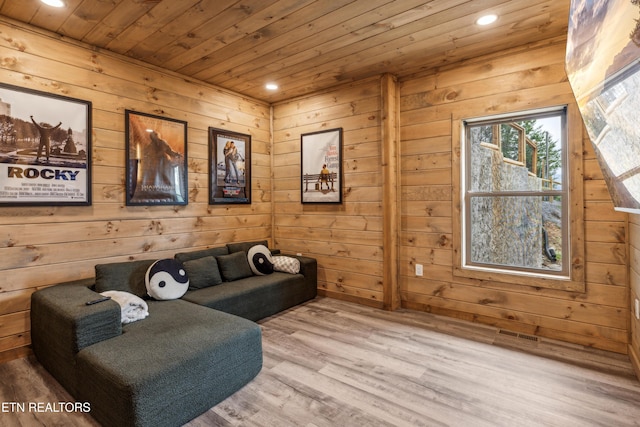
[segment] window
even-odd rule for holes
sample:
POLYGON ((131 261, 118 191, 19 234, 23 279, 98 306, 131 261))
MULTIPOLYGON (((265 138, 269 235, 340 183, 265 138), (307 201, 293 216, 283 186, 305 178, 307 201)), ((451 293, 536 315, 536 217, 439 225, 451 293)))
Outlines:
POLYGON ((463 120, 461 140, 461 210, 461 269, 561 280, 571 280, 571 260, 569 198, 567 134, 567 109, 563 107, 508 115, 463 120))

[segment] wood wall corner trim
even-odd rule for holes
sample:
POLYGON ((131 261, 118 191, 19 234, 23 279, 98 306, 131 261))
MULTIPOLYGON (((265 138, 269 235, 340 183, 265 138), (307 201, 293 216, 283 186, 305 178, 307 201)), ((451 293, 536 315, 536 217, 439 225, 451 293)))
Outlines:
POLYGON ((384 74, 381 78, 381 114, 382 118, 381 129, 382 154, 383 192, 383 250, 384 254, 383 269, 383 289, 384 307, 389 310, 394 310, 400 307, 401 299, 399 287, 399 267, 400 195, 400 153, 399 128, 400 124, 399 113, 399 89, 396 77, 390 74, 384 74))
POLYGON ((637 353, 635 349, 632 345, 628 345, 628 354, 630 361, 635 373, 637 378, 640 380, 640 358, 637 353))

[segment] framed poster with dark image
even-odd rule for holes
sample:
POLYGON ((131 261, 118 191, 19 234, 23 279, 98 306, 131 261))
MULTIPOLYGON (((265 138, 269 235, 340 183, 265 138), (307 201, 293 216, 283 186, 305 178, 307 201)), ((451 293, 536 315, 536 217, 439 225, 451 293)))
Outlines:
POLYGON ((0 84, 0 206, 51 205, 55 206, 74 205, 91 205, 91 122, 92 106, 91 102, 4 84, 0 84))
POLYGON ((187 122, 175 119, 166 118, 149 114, 125 110, 126 152, 126 205, 186 205, 188 201, 187 158, 187 122))
POLYGON ((328 130, 305 134, 301 134, 301 203, 342 203, 342 128, 328 130))
POLYGON ((251 204, 251 136, 249 135, 209 127, 209 175, 210 183, 209 204, 251 204))

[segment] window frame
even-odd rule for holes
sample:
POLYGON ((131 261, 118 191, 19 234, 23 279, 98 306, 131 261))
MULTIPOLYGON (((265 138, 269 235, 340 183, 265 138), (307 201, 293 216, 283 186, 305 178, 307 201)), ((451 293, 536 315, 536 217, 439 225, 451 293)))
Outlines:
MULTIPOLYGON (((452 143, 455 154, 453 164, 453 227, 454 249, 453 276, 507 283, 580 292, 585 292, 584 267, 584 247, 582 171, 582 124, 577 106, 571 104, 523 111, 471 117, 452 118, 452 143), (467 137, 465 133, 466 125, 499 121, 508 122, 522 119, 555 115, 565 109, 563 130, 566 142, 563 153, 565 167, 563 171, 563 191, 558 190, 535 192, 534 195, 562 194, 565 232, 563 245, 568 253, 563 255, 563 271, 559 274, 554 272, 550 274, 542 270, 502 266, 470 265, 467 261, 469 255, 467 249, 470 245, 470 227, 465 217, 468 213, 470 197, 467 193, 467 180, 470 166, 467 161, 467 137)), ((502 195, 517 196, 524 195, 531 196, 532 192, 510 192, 502 195)))

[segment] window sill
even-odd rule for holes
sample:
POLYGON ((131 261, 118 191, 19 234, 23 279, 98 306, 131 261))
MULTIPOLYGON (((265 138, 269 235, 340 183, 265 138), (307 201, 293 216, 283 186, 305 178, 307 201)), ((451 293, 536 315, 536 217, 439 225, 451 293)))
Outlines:
POLYGON ((470 267, 470 268, 454 266, 453 271, 454 276, 479 280, 487 282, 493 282, 508 283, 539 288, 553 289, 570 292, 578 292, 582 293, 586 292, 586 286, 584 281, 576 281, 566 277, 555 277, 547 275, 524 272, 486 269, 470 267))

